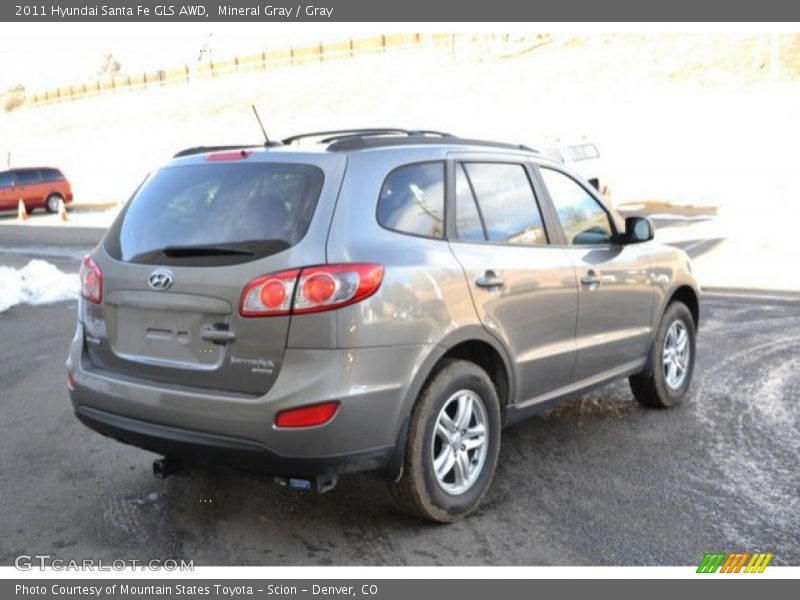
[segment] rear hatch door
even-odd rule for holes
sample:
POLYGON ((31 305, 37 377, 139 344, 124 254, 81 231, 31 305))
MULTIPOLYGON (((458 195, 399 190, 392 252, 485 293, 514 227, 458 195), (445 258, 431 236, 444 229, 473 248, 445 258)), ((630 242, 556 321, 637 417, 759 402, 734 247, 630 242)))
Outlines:
POLYGON ((267 393, 278 375, 284 355, 290 316, 242 317, 238 309, 243 290, 251 280, 267 274, 325 262, 325 240, 346 159, 341 155, 301 154, 266 151, 234 159, 216 160, 203 157, 180 161, 151 175, 140 187, 93 256, 103 274, 103 301, 98 305, 82 301, 88 356, 94 366, 132 376, 167 383, 256 395, 267 393))

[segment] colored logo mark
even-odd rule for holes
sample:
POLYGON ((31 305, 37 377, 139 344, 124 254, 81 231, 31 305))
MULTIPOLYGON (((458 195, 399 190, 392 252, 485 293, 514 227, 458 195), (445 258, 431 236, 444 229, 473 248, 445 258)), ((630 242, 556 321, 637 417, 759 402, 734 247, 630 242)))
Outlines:
POLYGON ((744 553, 706 553, 703 559, 697 569, 696 573, 737 573, 741 572, 746 573, 763 573, 773 557, 773 553, 744 553))

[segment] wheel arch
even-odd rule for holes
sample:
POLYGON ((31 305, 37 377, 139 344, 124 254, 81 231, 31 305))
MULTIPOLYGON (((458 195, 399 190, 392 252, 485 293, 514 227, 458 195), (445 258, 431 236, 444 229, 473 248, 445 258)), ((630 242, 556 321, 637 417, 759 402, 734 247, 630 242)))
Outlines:
POLYGON ((678 301, 686 305, 692 316, 696 332, 699 325, 700 312, 699 299, 699 294, 697 288, 687 283, 682 283, 674 288, 672 291, 664 295, 659 310, 653 314, 654 320, 652 326, 652 331, 648 347, 647 355, 648 359, 641 373, 650 373, 652 370, 652 361, 650 357, 652 345, 655 341, 658 328, 665 313, 668 308, 673 302, 678 301))
POLYGON ((681 285, 672 292, 664 306, 664 311, 673 301, 679 301, 686 305, 692 315, 695 327, 695 331, 699 326, 700 311, 699 300, 699 296, 695 289, 688 285, 681 285))
POLYGON ((463 341, 448 349, 437 363, 432 373, 444 362, 451 359, 459 359, 474 363, 483 369, 489 376, 492 381, 497 392, 502 410, 511 402, 511 376, 508 367, 502 355, 493 345, 483 340, 472 339, 463 341))
POLYGON ((409 414, 421 390, 445 361, 452 359, 461 359, 473 362, 485 370, 495 384, 502 408, 512 402, 514 395, 514 374, 508 354, 499 342, 482 327, 477 325, 467 327, 446 337, 437 344, 435 351, 430 352, 419 368, 407 395, 404 407, 405 414, 409 414))
POLYGON ((503 346, 480 325, 467 327, 451 334, 434 347, 422 361, 408 389, 398 421, 398 437, 394 453, 387 470, 388 478, 394 480, 401 476, 407 440, 408 426, 413 408, 422 390, 442 365, 449 360, 456 359, 469 360, 486 370, 497 390, 503 419, 505 419, 505 409, 513 402, 515 380, 511 362, 503 346))

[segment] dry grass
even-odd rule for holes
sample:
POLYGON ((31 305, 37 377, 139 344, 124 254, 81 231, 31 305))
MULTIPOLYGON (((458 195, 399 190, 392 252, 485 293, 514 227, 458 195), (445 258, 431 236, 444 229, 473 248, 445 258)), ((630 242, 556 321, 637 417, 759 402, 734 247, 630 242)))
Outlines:
POLYGON ((697 206, 689 204, 676 204, 672 202, 664 200, 632 200, 616 207, 623 212, 633 210, 647 214, 668 214, 682 216, 715 216, 718 211, 718 206, 697 206))
POLYGON ((13 88, 0 96, 0 102, 5 112, 10 112, 22 106, 25 102, 25 91, 21 88, 13 88))

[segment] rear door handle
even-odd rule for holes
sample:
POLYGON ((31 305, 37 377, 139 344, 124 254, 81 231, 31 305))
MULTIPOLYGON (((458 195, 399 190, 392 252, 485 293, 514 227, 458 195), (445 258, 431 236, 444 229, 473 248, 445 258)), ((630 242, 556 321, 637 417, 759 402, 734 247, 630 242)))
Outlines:
POLYGON ((502 287, 506 281, 498 274, 491 270, 487 270, 483 275, 478 277, 475 281, 475 283, 478 287, 487 288, 491 288, 502 287))
POLYGON ((226 344, 235 340, 236 336, 234 332, 228 330, 209 328, 202 330, 200 334, 202 339, 217 344, 226 344))
POLYGON ((581 277, 581 284, 588 286, 598 286, 601 282, 601 277, 594 270, 590 270, 585 274, 581 277))

